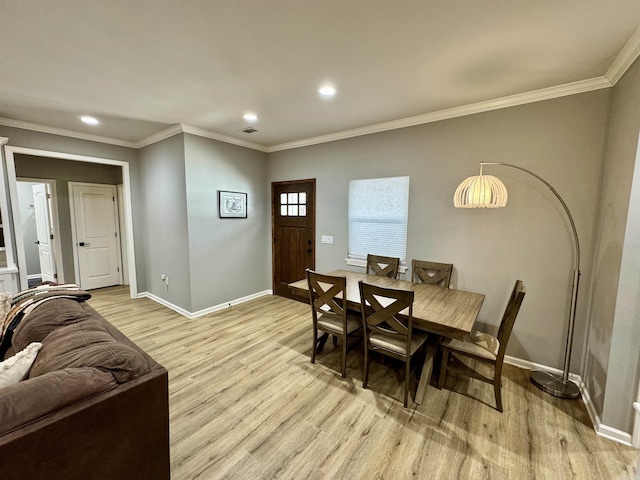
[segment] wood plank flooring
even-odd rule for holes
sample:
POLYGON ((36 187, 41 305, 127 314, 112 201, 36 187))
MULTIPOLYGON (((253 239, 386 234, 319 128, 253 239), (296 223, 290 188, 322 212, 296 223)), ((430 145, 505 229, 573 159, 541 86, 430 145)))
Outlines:
POLYGON ((94 290, 89 304, 169 370, 172 479, 176 480, 259 479, 518 479, 634 479, 637 454, 636 450, 596 436, 582 401, 557 399, 538 390, 528 381, 528 372, 505 364, 503 380, 504 414, 495 410, 491 385, 449 377, 444 390, 428 387, 423 404, 402 408, 402 370, 391 363, 373 362, 370 374, 370 389, 362 389, 363 362, 357 345, 348 355, 347 379, 340 378, 340 352, 329 341, 314 365, 310 363, 311 335, 309 306, 292 300, 267 296, 192 321, 148 299, 131 300, 125 287, 94 290))

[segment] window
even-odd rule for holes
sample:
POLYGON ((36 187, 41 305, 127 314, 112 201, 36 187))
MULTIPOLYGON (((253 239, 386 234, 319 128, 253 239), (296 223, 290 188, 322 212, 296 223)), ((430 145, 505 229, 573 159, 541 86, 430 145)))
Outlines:
POLYGON ((399 177, 353 180, 349 181, 348 244, 348 253, 347 264, 365 266, 367 254, 372 254, 396 257, 400 258, 402 265, 406 264, 407 225, 408 217, 409 185, 409 176, 399 177))
POLYGON ((280 193, 280 208, 281 216, 306 216, 306 192, 301 192, 297 193, 280 193))

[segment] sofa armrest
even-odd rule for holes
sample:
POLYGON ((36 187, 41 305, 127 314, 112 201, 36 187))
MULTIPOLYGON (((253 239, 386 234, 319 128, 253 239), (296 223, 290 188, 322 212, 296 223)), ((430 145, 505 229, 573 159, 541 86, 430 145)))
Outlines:
POLYGON ((109 391, 76 403, 8 434, 0 436, 0 471, 3 479, 60 480, 84 479, 103 480, 126 480, 130 479, 163 480, 170 478, 168 389, 168 372, 163 368, 157 368, 151 372, 119 386, 109 391))

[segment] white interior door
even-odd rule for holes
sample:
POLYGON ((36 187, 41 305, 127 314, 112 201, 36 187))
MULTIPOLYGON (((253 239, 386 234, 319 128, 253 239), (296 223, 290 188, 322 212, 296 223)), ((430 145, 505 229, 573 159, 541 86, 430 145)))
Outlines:
POLYGON ((119 284, 118 232, 116 202, 116 187, 111 185, 100 185, 74 184, 70 183, 73 223, 75 227, 75 246, 77 265, 77 278, 81 287, 86 290, 105 287, 119 284))
POLYGON ((56 281, 56 266, 54 256, 54 251, 52 243, 54 239, 53 231, 51 227, 51 214, 49 185, 43 184, 37 184, 32 187, 34 204, 38 251, 41 270, 41 277, 43 282, 49 281, 52 282, 56 281))

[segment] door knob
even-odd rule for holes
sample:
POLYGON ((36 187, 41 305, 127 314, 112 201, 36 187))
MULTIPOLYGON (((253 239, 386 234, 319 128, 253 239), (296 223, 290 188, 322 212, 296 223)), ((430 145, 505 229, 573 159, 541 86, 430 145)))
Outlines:
POLYGON ((34 242, 34 244, 39 245, 40 243, 40 241, 38 240, 34 242))
POLYGON ((79 242, 78 245, 81 247, 88 246, 91 244, 83 242, 79 242))
POLYGON ((308 253, 312 253, 313 250, 310 248, 309 248, 305 251, 308 253))

